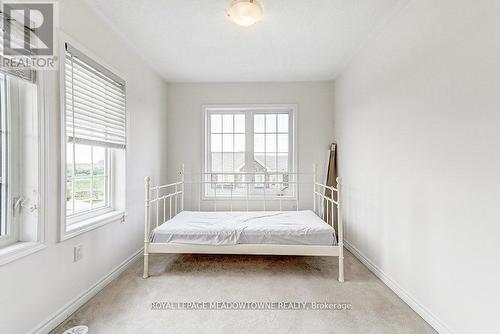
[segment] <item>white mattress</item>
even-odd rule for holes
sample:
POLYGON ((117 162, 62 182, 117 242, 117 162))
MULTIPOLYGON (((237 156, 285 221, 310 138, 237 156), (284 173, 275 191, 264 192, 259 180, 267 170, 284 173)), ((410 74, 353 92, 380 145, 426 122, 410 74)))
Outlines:
POLYGON ((183 211, 170 220, 156 228, 152 232, 151 241, 159 243, 170 243, 216 245, 255 244, 317 245, 336 245, 335 230, 311 211, 280 211, 227 212, 203 212, 183 211))

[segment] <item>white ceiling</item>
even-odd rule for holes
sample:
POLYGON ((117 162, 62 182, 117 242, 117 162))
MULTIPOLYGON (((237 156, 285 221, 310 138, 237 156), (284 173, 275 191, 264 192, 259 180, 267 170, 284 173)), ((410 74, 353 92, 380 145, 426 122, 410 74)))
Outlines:
POLYGON ((131 42, 158 73, 170 82, 308 81, 321 80, 332 80, 374 28, 387 17, 401 0, 262 0, 265 12, 263 20, 254 26, 245 28, 238 26, 225 17, 225 10, 230 0, 87 0, 91 5, 108 19, 110 24, 131 42))

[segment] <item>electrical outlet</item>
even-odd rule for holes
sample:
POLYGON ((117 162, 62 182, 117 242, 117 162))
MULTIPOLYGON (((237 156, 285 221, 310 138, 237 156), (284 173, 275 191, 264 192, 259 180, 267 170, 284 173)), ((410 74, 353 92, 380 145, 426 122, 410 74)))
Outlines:
POLYGON ((78 245, 74 247, 74 262, 76 262, 82 259, 83 257, 83 245, 78 245))

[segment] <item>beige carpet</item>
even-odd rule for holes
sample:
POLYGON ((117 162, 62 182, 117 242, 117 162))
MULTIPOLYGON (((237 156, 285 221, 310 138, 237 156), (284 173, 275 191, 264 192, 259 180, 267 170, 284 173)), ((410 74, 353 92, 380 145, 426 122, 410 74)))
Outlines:
POLYGON ((281 333, 436 333, 433 329, 347 251, 346 258, 346 283, 337 282, 337 258, 256 256, 164 255, 152 255, 150 263, 151 278, 142 280, 142 260, 136 263, 82 307, 51 333, 58 334, 75 325, 83 324, 90 327, 89 334, 206 333, 250 333, 254 334, 281 333), (346 310, 151 310, 151 303, 164 301, 175 302, 191 301, 210 302, 217 301, 226 302, 241 301, 304 302, 325 301, 335 303, 351 303, 353 308, 346 310))

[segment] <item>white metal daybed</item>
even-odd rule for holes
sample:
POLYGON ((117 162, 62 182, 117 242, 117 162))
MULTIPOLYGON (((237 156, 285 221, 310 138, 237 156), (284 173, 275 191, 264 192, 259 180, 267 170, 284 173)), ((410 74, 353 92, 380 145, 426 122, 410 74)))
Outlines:
MULTIPOLYGON (((338 280, 344 282, 343 253, 343 227, 341 211, 341 192, 339 179, 337 179, 337 187, 330 187, 316 181, 316 169, 314 165, 313 172, 313 210, 295 210, 283 211, 280 198, 279 211, 217 211, 216 204, 213 211, 184 211, 184 198, 185 186, 184 167, 180 173, 180 181, 160 186, 151 186, 149 177, 145 177, 145 223, 144 246, 144 278, 148 278, 148 258, 150 253, 176 253, 269 255, 324 256, 338 256, 339 269, 338 280), (337 213, 337 232, 334 228, 333 214, 325 214, 325 210, 334 213, 335 206, 337 213), (153 231, 151 231, 152 215, 155 222, 153 231), (325 190, 329 190, 330 196, 325 196, 325 190)), ((215 185, 228 182, 209 181, 200 181, 200 190, 202 184, 215 185)), ((298 208, 298 199, 295 207, 298 208)), ((248 196, 246 200, 248 209, 248 196)), ((217 202, 216 196, 213 201, 217 202)))

